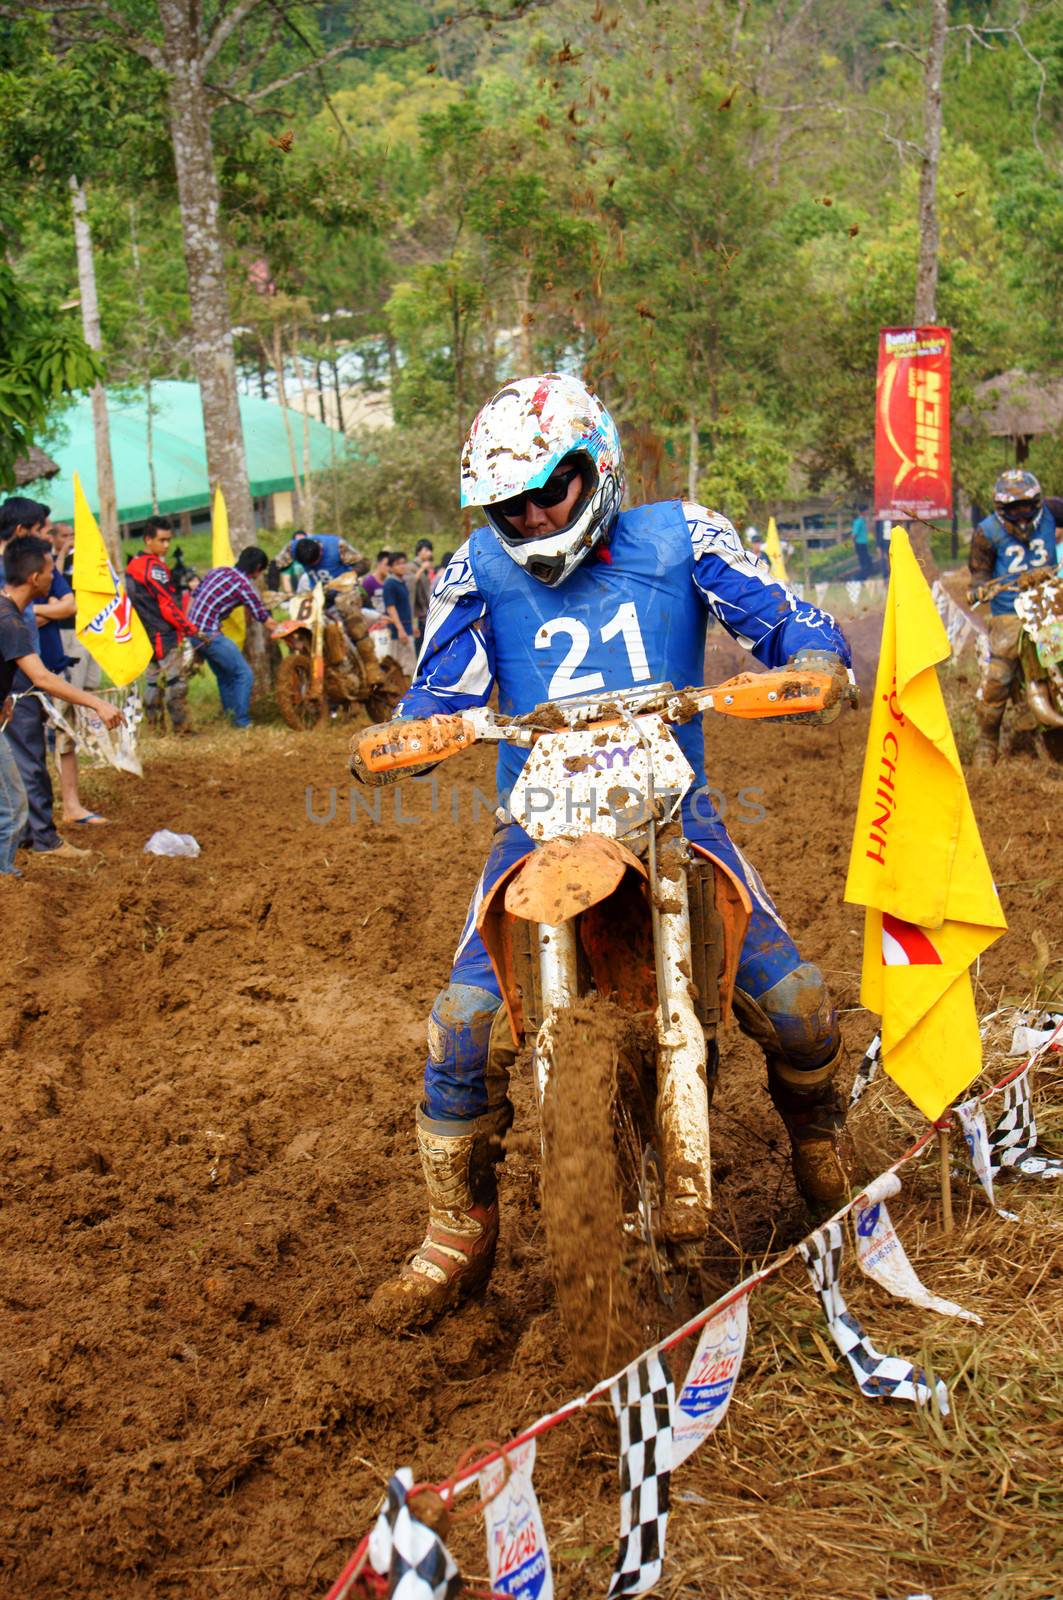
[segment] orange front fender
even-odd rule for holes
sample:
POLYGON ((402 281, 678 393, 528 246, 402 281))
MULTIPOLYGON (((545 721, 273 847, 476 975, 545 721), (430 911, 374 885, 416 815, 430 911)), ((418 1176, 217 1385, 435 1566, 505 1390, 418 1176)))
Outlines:
POLYGON ((537 850, 518 875, 509 880, 504 897, 505 910, 512 915, 535 923, 560 924, 605 899, 613 893, 627 868, 632 867, 645 878, 646 870, 636 856, 618 841, 594 834, 587 834, 574 841, 553 840, 537 850))

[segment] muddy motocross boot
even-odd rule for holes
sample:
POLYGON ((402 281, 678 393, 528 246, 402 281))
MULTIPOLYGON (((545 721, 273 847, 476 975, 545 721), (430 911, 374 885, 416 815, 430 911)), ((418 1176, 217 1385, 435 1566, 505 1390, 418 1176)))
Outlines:
POLYGON ((429 1201, 429 1223, 422 1245, 395 1277, 378 1286, 368 1310, 377 1326, 392 1332, 424 1326, 485 1285, 493 1268, 499 1225, 499 1213, 495 1165, 504 1155, 502 1141, 513 1116, 508 1102, 471 1121, 434 1120, 417 1111, 417 1140, 429 1201))
POLYGON ((810 1071, 795 1068, 777 1054, 768 1058, 768 1090, 787 1130, 791 1144, 791 1160, 798 1189, 812 1212, 834 1211, 846 1201, 851 1183, 852 1145, 844 1130, 847 1106, 833 1079, 844 1058, 844 1045, 840 1044, 828 1062, 810 1071))

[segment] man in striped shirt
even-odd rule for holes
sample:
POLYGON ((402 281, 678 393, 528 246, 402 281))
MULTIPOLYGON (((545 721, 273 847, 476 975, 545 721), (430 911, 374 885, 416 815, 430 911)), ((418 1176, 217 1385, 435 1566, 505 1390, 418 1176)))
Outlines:
POLYGON ((272 628, 269 613, 252 579, 268 566, 268 557, 259 547, 249 547, 241 552, 234 567, 213 567, 202 578, 189 604, 188 619, 194 633, 202 642, 197 643, 197 649, 210 665, 216 679, 223 710, 229 714, 237 727, 245 728, 250 725, 250 705, 253 682, 252 669, 234 641, 221 632, 223 622, 237 606, 245 605, 254 618, 272 628))

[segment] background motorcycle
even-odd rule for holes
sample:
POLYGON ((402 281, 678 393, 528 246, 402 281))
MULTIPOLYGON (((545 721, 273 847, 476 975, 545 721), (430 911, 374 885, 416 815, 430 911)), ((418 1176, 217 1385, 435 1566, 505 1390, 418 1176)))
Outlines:
POLYGON ((275 680, 276 701, 285 721, 295 729, 308 729, 325 720, 332 710, 352 711, 363 706, 374 723, 388 718, 409 682, 389 653, 381 656, 361 610, 359 581, 352 574, 293 597, 282 597, 292 615, 274 630, 273 639, 286 647, 287 653, 277 665, 275 680))
POLYGON ((1046 733, 1046 745, 1056 760, 1063 757, 1063 675, 1063 579, 1056 568, 1049 566, 1026 571, 1013 578, 996 580, 981 586, 972 603, 975 607, 989 600, 993 594, 1008 590, 1017 591, 1015 609, 1022 625, 1019 640, 1019 660, 1022 677, 1020 692, 1040 726, 1046 733))

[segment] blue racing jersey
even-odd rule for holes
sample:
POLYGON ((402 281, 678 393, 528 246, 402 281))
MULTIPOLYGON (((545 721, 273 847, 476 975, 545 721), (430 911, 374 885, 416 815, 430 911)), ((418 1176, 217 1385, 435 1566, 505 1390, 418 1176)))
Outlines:
MULTIPOLYGON (((979 524, 979 531, 993 549, 992 580, 1005 579, 1031 569, 1056 564, 1058 557, 1056 523, 1048 507, 1042 507, 1027 541, 1022 541, 993 512, 979 524)), ((996 592, 990 599, 990 612, 993 616, 1014 614, 1017 590, 1010 589, 996 592)))
MULTIPOLYGON (((679 688, 703 683, 706 622, 709 612, 766 667, 780 667, 804 647, 832 651, 850 665, 849 645, 831 615, 803 601, 758 566, 727 519, 696 504, 671 501, 631 509, 620 514, 610 538, 562 584, 550 588, 516 565, 489 527, 477 529, 440 574, 433 589, 416 676, 395 714, 422 717, 485 705, 497 685, 500 711, 517 716, 544 702, 667 682, 679 688)), ((698 718, 672 730, 694 771, 696 788, 705 784, 703 725, 698 718)), ((498 757, 498 792, 507 796, 529 752, 502 745, 498 757)))

